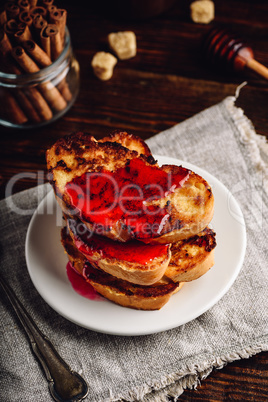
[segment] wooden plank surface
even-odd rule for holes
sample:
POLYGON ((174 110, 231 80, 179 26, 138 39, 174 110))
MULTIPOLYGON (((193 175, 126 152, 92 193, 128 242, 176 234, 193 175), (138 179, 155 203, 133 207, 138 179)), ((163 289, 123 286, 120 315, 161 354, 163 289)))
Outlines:
MULTIPOLYGON (((28 188, 46 180, 45 167, 45 150, 59 137, 77 130, 90 132, 99 138, 118 128, 123 129, 138 135, 145 139, 186 119, 220 101, 227 96, 234 95, 238 85, 246 80, 248 84, 242 89, 237 103, 252 121, 258 133, 268 137, 268 82, 250 72, 239 75, 213 68, 204 58, 201 45, 204 36, 213 25, 226 27, 245 39, 253 48, 257 60, 268 67, 268 2, 259 0, 255 1, 231 0, 215 1, 216 16, 214 22, 208 25, 194 24, 189 17, 189 1, 178 0, 170 10, 155 18, 142 20, 123 19, 109 13, 105 1, 98 1, 98 7, 91 5, 87 6, 71 1, 54 1, 68 10, 68 24, 76 57, 80 65, 81 86, 77 100, 69 112, 59 120, 42 128, 27 130, 19 130, 0 127, 0 197, 4 199, 7 184, 14 175, 21 174, 21 178, 13 188, 13 193, 28 188), (99 81, 94 75, 91 68, 91 60, 95 52, 107 49, 106 37, 109 32, 132 29, 136 34, 138 46, 137 56, 132 59, 118 62, 111 80, 104 82, 99 81)), ((267 369, 268 353, 261 353, 249 359, 239 360, 211 374, 196 391, 186 390, 180 399, 187 401, 225 401, 229 400, 246 401, 268 401, 268 373, 267 369)))

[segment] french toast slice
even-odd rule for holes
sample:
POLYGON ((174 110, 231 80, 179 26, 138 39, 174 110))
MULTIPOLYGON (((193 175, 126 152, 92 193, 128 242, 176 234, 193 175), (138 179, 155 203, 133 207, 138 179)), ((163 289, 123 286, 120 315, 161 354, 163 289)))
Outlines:
POLYGON ((97 141, 93 136, 79 132, 59 139, 47 152, 47 164, 49 175, 49 180, 54 189, 56 198, 66 215, 76 215, 86 224, 89 229, 109 238, 123 242, 135 239, 148 243, 160 243, 164 244, 187 238, 201 232, 209 223, 213 217, 214 200, 211 188, 203 178, 191 171, 182 167, 167 165, 160 167, 141 141, 134 138, 131 143, 131 135, 123 132, 114 134, 110 141, 103 140, 97 141), (121 144, 130 146, 134 149, 127 148, 121 144), (122 199, 124 209, 121 208, 122 199), (122 194, 127 188, 127 192, 122 194))
POLYGON ((163 275, 168 277, 175 282, 188 282, 197 279, 206 273, 214 264, 214 250, 216 246, 216 236, 214 231, 208 227, 198 234, 192 237, 169 244, 164 245, 160 244, 146 244, 134 240, 126 243, 120 243, 104 237, 96 235, 89 231, 83 223, 70 218, 66 218, 67 226, 71 237, 76 247, 86 258, 92 265, 118 278, 126 280, 130 282, 146 286, 150 285, 160 280, 163 275))
POLYGON ((183 283, 175 283, 165 276, 158 282, 151 286, 144 286, 133 284, 124 280, 116 278, 109 274, 93 267, 88 261, 83 254, 78 251, 73 242, 65 226, 62 230, 62 236, 61 240, 66 253, 71 264, 75 271, 85 278, 86 281, 100 294, 111 301, 122 306, 136 309, 147 310, 159 310, 167 303, 172 295, 182 288, 183 283))
POLYGON ((197 279, 206 273, 214 264, 214 250, 216 246, 216 236, 214 231, 207 227, 200 233, 188 239, 178 241, 171 245, 171 253, 172 255, 168 267, 164 274, 175 282, 189 282, 197 279))
POLYGON ((93 265, 114 276, 132 283, 148 286, 153 284, 161 279, 168 266, 171 257, 170 244, 162 244, 148 245, 133 239, 127 243, 117 242, 106 237, 100 236, 90 232, 82 222, 69 217, 65 217, 68 229, 74 243, 77 248, 93 265))

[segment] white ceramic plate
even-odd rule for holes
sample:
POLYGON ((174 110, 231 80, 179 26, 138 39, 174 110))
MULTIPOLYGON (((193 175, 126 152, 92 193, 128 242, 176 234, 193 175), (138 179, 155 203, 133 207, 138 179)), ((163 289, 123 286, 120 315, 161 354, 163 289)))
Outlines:
POLYGON ((67 259, 60 241, 61 212, 55 200, 53 191, 49 192, 39 205, 33 216, 28 229, 26 240, 26 258, 29 274, 34 285, 44 300, 58 313, 69 320, 83 327, 103 333, 121 335, 144 335, 164 331, 184 324, 196 318, 209 309, 223 297, 235 280, 242 266, 246 248, 246 228, 241 210, 237 202, 226 187, 222 183, 209 173, 193 165, 173 158, 155 156, 160 164, 181 164, 199 174, 207 180, 212 188, 215 199, 215 211, 211 226, 216 232, 217 246, 215 250, 215 264, 208 273, 197 280, 185 284, 181 291, 171 297, 168 303, 160 311, 141 311, 119 306, 107 300, 90 300, 80 295, 74 291, 67 277, 66 270, 67 259))

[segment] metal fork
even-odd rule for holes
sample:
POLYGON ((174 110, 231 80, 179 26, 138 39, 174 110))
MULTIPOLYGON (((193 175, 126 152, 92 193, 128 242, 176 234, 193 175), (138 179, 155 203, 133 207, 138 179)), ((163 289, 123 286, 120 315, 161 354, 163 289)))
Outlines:
POLYGON ((67 364, 57 352, 49 339, 42 333, 28 313, 13 291, 0 275, 0 283, 16 314, 28 336, 32 350, 39 361, 45 373, 47 379, 50 392, 55 401, 60 402, 71 402, 84 400, 88 393, 88 386, 85 380, 77 373, 71 370, 67 364))

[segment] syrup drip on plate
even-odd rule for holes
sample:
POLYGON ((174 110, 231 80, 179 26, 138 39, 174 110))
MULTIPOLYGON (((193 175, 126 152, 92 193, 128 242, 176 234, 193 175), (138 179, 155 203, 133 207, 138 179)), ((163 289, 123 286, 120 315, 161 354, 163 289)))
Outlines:
POLYGON ((75 270, 70 262, 68 262, 66 268, 68 278, 74 290, 80 295, 91 300, 97 301, 104 300, 104 298, 98 294, 94 288, 79 274, 75 270))

